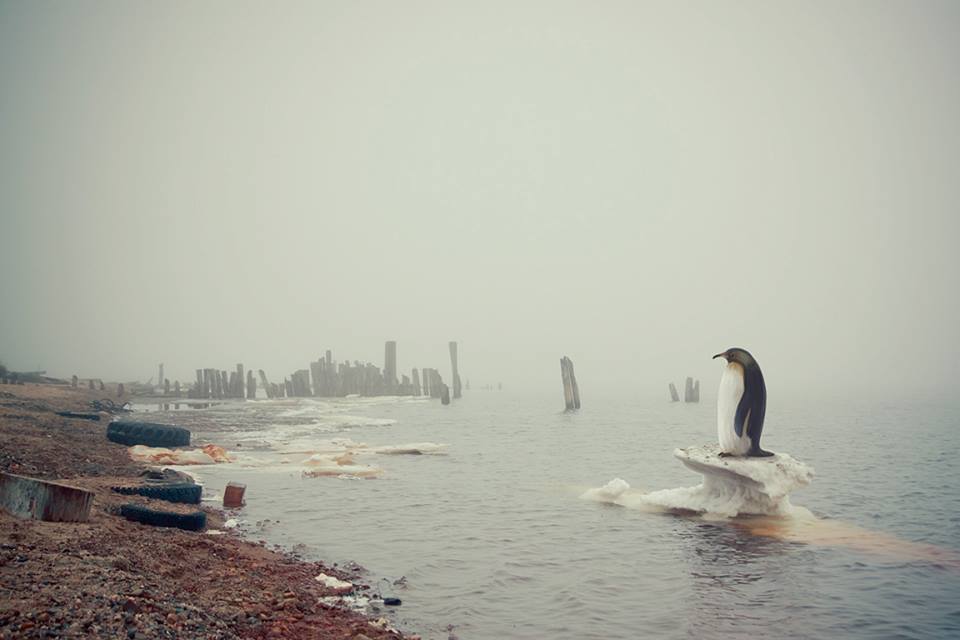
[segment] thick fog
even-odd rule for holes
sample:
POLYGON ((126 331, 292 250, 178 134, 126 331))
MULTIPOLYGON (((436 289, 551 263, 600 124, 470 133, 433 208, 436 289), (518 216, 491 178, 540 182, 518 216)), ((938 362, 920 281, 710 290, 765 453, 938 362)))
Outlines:
POLYGON ((586 404, 601 389, 666 394, 666 382, 700 376, 706 395, 715 391, 720 366, 709 357, 732 345, 750 349, 763 367, 771 393, 843 388, 912 393, 953 389, 960 374, 960 209, 960 8, 954 2, 163 2, 22 2, 0 2, 0 357, 10 368, 145 382, 163 361, 169 379, 192 380, 195 368, 247 365, 278 379, 332 348, 335 358, 383 363, 383 341, 397 340, 401 370, 430 365, 448 373, 447 340, 461 341, 461 375, 472 383, 560 391, 559 356, 573 358, 586 404))

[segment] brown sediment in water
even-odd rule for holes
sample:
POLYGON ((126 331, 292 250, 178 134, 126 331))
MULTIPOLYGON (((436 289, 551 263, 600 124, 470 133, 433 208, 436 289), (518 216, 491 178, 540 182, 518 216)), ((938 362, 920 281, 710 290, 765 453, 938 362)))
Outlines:
MULTIPOLYGON (((197 510, 195 505, 179 505, 112 493, 110 486, 140 484, 139 473, 146 467, 131 460, 126 447, 109 442, 105 436, 108 415, 98 422, 60 417, 54 411, 88 410, 90 400, 105 397, 105 393, 52 385, 0 386, 0 470, 48 480, 60 480, 96 493, 89 523, 57 523, 18 519, 0 510, 0 637, 148 638, 403 638, 380 621, 322 603, 319 599, 340 593, 314 579, 321 572, 356 584, 359 576, 318 562, 308 562, 232 535, 217 535, 148 526, 126 521, 113 513, 122 503, 137 502, 159 509, 186 512, 197 510)), ((221 526, 223 517, 219 511, 204 507, 208 514, 208 529, 221 526)))

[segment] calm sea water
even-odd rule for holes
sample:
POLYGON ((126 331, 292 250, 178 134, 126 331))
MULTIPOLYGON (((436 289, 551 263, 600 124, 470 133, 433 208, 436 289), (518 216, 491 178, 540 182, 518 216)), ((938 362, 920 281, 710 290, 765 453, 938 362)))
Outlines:
MULTIPOLYGON (((397 627, 430 638, 636 638, 738 638, 762 635, 781 638, 960 638, 960 569, 947 563, 860 550, 845 544, 812 544, 754 535, 733 523, 642 512, 580 499, 581 493, 619 476, 635 487, 652 490, 698 484, 700 478, 672 458, 672 449, 715 439, 715 409, 710 397, 697 406, 620 398, 589 399, 580 413, 562 414, 560 397, 474 391, 447 408, 426 400, 380 399, 230 403, 199 410, 169 412, 164 418, 191 427, 195 442, 215 442, 241 454, 237 464, 192 468, 209 488, 220 491, 228 479, 247 483, 247 506, 240 516, 252 538, 299 549, 311 558, 364 565, 371 583, 405 577, 406 587, 392 587, 404 604, 390 613, 397 627), (445 455, 358 457, 385 470, 380 480, 302 477, 302 463, 316 442, 337 437, 379 446, 428 441, 449 444, 445 455)), ((786 452, 816 468, 816 480, 790 498, 822 517, 902 540, 960 553, 960 407, 929 403, 913 405, 845 401, 813 403, 800 399, 771 401, 764 436, 764 448, 786 452)))

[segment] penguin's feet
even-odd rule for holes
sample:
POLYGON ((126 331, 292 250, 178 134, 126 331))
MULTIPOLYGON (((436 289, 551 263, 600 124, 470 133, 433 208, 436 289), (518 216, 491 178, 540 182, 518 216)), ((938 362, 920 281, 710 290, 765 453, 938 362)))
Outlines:
POLYGON ((756 450, 748 452, 747 457, 770 457, 776 455, 772 452, 767 451, 760 449, 756 449, 756 450))

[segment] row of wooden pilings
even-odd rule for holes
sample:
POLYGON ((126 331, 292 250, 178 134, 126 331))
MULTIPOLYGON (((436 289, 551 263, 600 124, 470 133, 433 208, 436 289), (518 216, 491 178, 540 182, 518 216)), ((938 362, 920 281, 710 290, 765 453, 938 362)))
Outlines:
MULTIPOLYGON (((395 341, 386 341, 383 369, 368 362, 334 362, 330 349, 315 361, 309 362, 309 368, 296 370, 281 382, 272 383, 262 369, 258 370, 259 384, 267 398, 299 397, 343 397, 351 395, 370 396, 396 395, 401 396, 427 396, 441 400, 442 404, 450 404, 452 390, 443 380, 438 370, 434 368, 412 369, 409 376, 398 372, 397 363, 397 345, 395 341)), ((248 370, 244 378, 244 366, 238 363, 234 371, 214 369, 196 369, 196 382, 187 389, 187 398, 207 399, 256 398, 257 382, 252 370, 248 370)), ((458 363, 458 342, 452 341, 448 344, 451 360, 453 385, 452 397, 457 400, 462 394, 458 363)), ((181 397, 180 381, 175 382, 172 390, 168 379, 163 378, 163 365, 160 364, 160 378, 165 396, 181 397)))
MULTIPOLYGON (((691 403, 696 403, 700 401, 700 380, 693 381, 695 380, 691 377, 687 377, 685 383, 684 402, 691 403)), ((672 402, 679 402, 680 398, 675 386, 672 382, 668 384, 672 402)))

